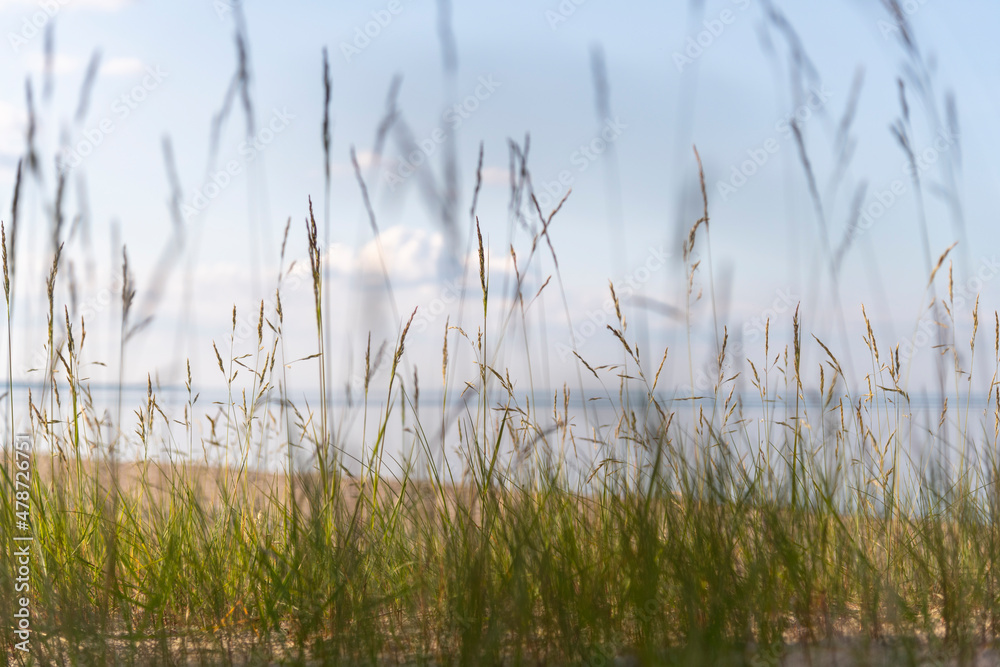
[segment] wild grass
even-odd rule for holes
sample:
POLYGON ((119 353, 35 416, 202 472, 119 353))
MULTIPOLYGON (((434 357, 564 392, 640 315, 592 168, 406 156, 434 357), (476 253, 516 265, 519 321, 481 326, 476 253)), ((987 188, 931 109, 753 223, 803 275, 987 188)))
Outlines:
MULTIPOLYGON (((838 358, 820 339, 806 340, 796 311, 791 344, 774 350, 768 333, 751 373, 765 417, 749 418, 732 380, 720 375, 709 402, 664 400, 660 368, 650 374, 611 285, 617 315, 608 332, 625 354, 624 364, 599 365, 578 357, 586 372, 618 388, 614 427, 581 432, 570 416, 571 389, 553 397, 554 428, 547 427, 518 396, 505 369, 491 366, 492 348, 506 332, 489 330, 490 280, 482 233, 478 234, 482 321, 476 332, 446 331, 441 377, 448 382, 448 342, 471 346, 477 370, 455 440, 466 464, 458 468, 435 455, 434 424, 420 423, 418 387, 401 373, 409 324, 404 325, 389 358, 389 385, 368 423, 360 476, 344 472, 347 443, 332 441, 327 423, 302 412, 284 395, 274 404, 258 400, 285 387, 279 357, 286 325, 279 279, 275 312, 259 311, 255 355, 216 355, 230 395, 224 438, 235 454, 217 484, 211 471, 192 462, 126 464, 115 455, 115 442, 104 441, 87 383, 78 378, 80 348, 67 315, 65 344, 57 344, 51 332, 57 260, 48 277, 50 359, 60 361, 72 400, 29 401, 37 471, 30 487, 35 553, 31 573, 32 659, 40 664, 108 662, 354 662, 611 664, 616 660, 684 664, 769 664, 792 654, 904 661, 975 654, 996 641, 998 630, 996 563, 1000 553, 996 445, 1000 408, 983 414, 982 431, 961 411, 962 457, 926 468, 902 465, 899 430, 887 430, 891 415, 911 410, 897 353, 881 351, 869 325, 866 341, 872 359, 869 396, 850 396, 838 358), (256 473, 247 462, 260 434, 254 410, 267 410, 276 424, 298 423, 305 445, 315 449, 313 472, 256 473), (411 421, 415 452, 395 477, 384 464, 387 424, 403 410, 411 421), (572 443, 593 439, 607 455, 583 476, 573 473, 572 443), (816 378, 806 378, 799 359, 807 344, 827 357, 816 378), (821 401, 805 401, 805 385, 819 385, 821 401), (236 364, 251 372, 247 387, 235 381, 236 364)), ((318 345, 324 329, 321 258, 315 220, 307 219, 318 345)), ((136 409, 140 441, 152 436, 162 412, 150 382, 145 402, 136 409)), ((130 305, 135 295, 126 257, 123 264, 120 362, 126 361, 130 305)), ((16 535, 10 469, 5 467, 0 532, 16 535)), ((0 583, 5 609, 18 597, 12 568, 1 569, 0 583)), ((21 660, 10 625, 4 625, 2 648, 7 660, 21 660)), ((688 236, 691 247, 708 228, 707 208, 688 236)), ((994 364, 1000 364, 1000 329, 995 316, 994 364)), ((729 336, 722 335, 718 363, 723 368, 729 336)), ((49 397, 60 391, 55 370, 50 371, 49 397)), ((531 244, 537 247, 553 218, 549 216, 531 244)), ((986 405, 1000 400, 995 376, 986 405)), ((945 407, 940 420, 951 419, 961 407, 945 407)), ((519 297, 502 308, 531 308, 519 297)))
MULTIPOLYGON (((22 165, 18 166, 10 224, 0 226, 7 321, 8 423, 28 432, 35 446, 31 487, 30 653, 21 653, 11 623, 0 623, 0 654, 9 663, 53 664, 242 663, 571 664, 826 664, 830 660, 898 664, 963 662, 992 656, 1000 631, 1000 457, 1000 317, 993 315, 994 373, 988 387, 975 396, 969 369, 982 348, 978 302, 973 312, 968 367, 961 366, 950 264, 948 298, 937 296, 948 251, 932 266, 923 202, 919 223, 929 276, 925 294, 947 314, 937 335, 942 396, 937 425, 914 425, 923 408, 909 390, 909 363, 876 336, 863 310, 868 368, 860 386, 848 382, 838 346, 811 334, 804 319, 815 303, 802 303, 780 338, 769 320, 759 347, 736 355, 716 307, 705 177, 696 151, 702 210, 683 238, 688 351, 648 351, 645 332, 609 284, 615 315, 604 336, 618 347, 612 359, 577 356, 577 388, 563 386, 541 401, 542 378, 515 376, 498 362, 503 345, 520 337, 530 353, 528 321, 553 277, 568 324, 573 320, 550 231, 565 200, 544 213, 532 190, 527 145, 511 144, 511 199, 507 221, 530 231, 519 255, 512 243, 513 285, 493 286, 484 234, 493 214, 476 215, 484 159, 481 147, 467 240, 478 256, 477 324, 444 322, 441 360, 411 359, 406 344, 415 314, 400 315, 380 248, 386 290, 400 334, 384 355, 369 342, 364 354, 359 444, 331 406, 331 324, 337 300, 325 279, 323 246, 330 243, 331 76, 324 52, 324 193, 322 233, 308 201, 305 247, 313 296, 308 320, 289 322, 282 306, 290 225, 285 227, 272 307, 261 301, 250 352, 236 347, 236 307, 229 344, 212 345, 226 395, 217 417, 201 417, 198 386, 187 361, 182 427, 188 452, 205 451, 204 459, 158 459, 170 421, 150 377, 141 404, 128 406, 122 374, 112 419, 81 372, 87 324, 58 299, 65 274, 61 175, 52 214, 51 266, 45 278, 46 350, 43 390, 16 403, 12 360, 22 165), (680 395, 662 371, 671 355, 687 356, 693 388, 692 308, 703 276, 710 286, 715 381, 709 391, 680 395), (314 362, 320 403, 299 405, 289 396, 288 358, 314 362), (418 369, 435 378, 441 368, 441 401, 429 421, 421 408, 418 369), (119 450, 128 409, 144 456, 129 462, 119 450), (292 327, 316 332, 316 349, 291 350, 285 333, 292 327), (287 461, 276 473, 253 458, 274 441, 287 461), (472 372, 459 375, 458 346, 472 353, 472 372), (725 369, 745 363, 746 393, 725 369), (540 264, 547 249, 554 271, 542 282, 540 264), (384 387, 371 381, 383 362, 389 372, 384 387), (295 464, 300 452, 312 453, 308 471, 295 464), (588 446, 600 454, 592 463, 577 453, 588 446), (397 420, 408 443, 391 442, 397 420), (209 434, 197 440, 198 420, 209 421, 209 434), (597 399, 606 407, 601 418, 587 406, 597 399), (707 268, 691 254, 704 245, 707 268), (604 389, 585 392, 583 377, 604 389), (814 371, 802 359, 822 359, 814 371), (207 453, 222 448, 222 464, 207 453)), ((793 131, 815 210, 841 332, 847 332, 835 278, 853 233, 833 250, 829 217, 800 127, 793 131)), ((139 295, 122 248, 117 368, 133 365, 128 343, 148 325, 153 295, 139 295)), ((239 68, 213 127, 212 154, 237 93, 247 116, 252 115, 246 28, 238 11, 239 68)), ((441 204, 445 230, 457 233, 459 216, 454 141, 448 141, 445 183, 420 182, 425 196, 441 204)), ((13 455, 7 448, 0 499, 0 537, 18 536, 13 455)), ((413 144, 394 104, 400 82, 394 80, 375 144, 379 156, 391 129, 413 144)), ((13 566, 0 568, 1 607, 12 612, 23 593, 13 566)), ((930 78, 896 2, 887 3, 898 20, 915 78, 930 78)), ((840 128, 834 193, 844 173, 855 95, 840 128)), ((364 176, 352 149, 353 167, 376 242, 380 231, 364 176)), ((902 117, 894 132, 912 161, 910 116, 901 82, 902 117)), ((594 52, 600 116, 610 115, 602 54, 594 52)), ((22 178, 38 177, 39 163, 30 133, 22 178)), ((769 19, 797 45, 790 27, 768 2, 769 19)), ((168 142, 165 149, 175 205, 179 191, 168 142)), ((795 51, 796 82, 809 68, 807 56, 795 51)), ((454 76, 454 53, 444 67, 454 76)))

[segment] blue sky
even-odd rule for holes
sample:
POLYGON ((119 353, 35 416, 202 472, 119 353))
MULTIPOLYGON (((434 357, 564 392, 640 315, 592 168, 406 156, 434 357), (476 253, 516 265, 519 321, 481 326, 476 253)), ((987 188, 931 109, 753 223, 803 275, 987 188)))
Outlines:
MULTIPOLYGON (((37 102, 44 182, 29 179, 17 253, 22 279, 15 346, 22 361, 33 358, 44 313, 37 300, 50 259, 44 210, 54 191, 53 157, 62 147, 75 152, 67 200, 68 218, 75 216, 84 190, 92 227, 89 247, 77 234, 66 244, 81 303, 93 306, 93 320, 110 322, 117 315, 102 294, 119 270, 117 244, 127 243, 141 298, 161 280, 166 288, 153 325, 131 344, 129 374, 141 382, 150 368, 175 383, 186 356, 206 375, 215 363, 210 341, 227 341, 233 304, 255 322, 258 301, 273 291, 284 221, 292 218, 289 258, 305 261, 303 221, 311 195, 323 230, 322 49, 328 49, 333 90, 331 237, 326 250, 334 303, 338 373, 355 374, 369 329, 375 341, 395 339, 402 318, 418 306, 422 324, 409 349, 437 376, 445 319, 458 307, 440 260, 448 247, 412 176, 394 187, 389 178, 406 159, 392 140, 380 164, 372 163, 373 142, 391 80, 400 74, 399 109, 416 142, 431 146, 428 162, 440 181, 443 129, 453 123, 460 172, 462 251, 479 141, 484 143, 486 180, 478 210, 491 255, 492 287, 511 279, 510 242, 525 262, 531 236, 508 229, 508 140, 532 136, 529 163, 536 192, 561 197, 570 182, 574 191, 550 229, 579 350, 593 365, 621 361, 617 345, 603 329, 608 280, 635 285, 626 304, 631 330, 656 359, 671 345, 669 372, 676 386, 685 385, 712 357, 712 289, 723 327, 745 337, 746 357, 763 353, 760 322, 771 313, 778 341, 789 338, 791 304, 802 300, 806 329, 855 357, 854 383, 863 383, 862 302, 884 348, 934 328, 921 318, 929 299, 915 193, 889 126, 901 115, 897 82, 908 59, 886 10, 879 2, 775 3, 799 36, 816 74, 797 103, 792 94, 788 45, 758 0, 684 2, 452 2, 458 69, 452 92, 442 73, 437 7, 431 0, 370 1, 349 3, 245 2, 256 128, 269 130, 248 145, 242 112, 235 108, 219 142, 219 160, 208 170, 210 128, 237 65, 229 0, 0 2, 5 66, 0 71, 0 206, 8 221, 15 166, 25 147, 25 80, 30 78, 37 102), (817 217, 787 118, 797 112, 823 200, 830 241, 835 248, 845 235, 854 185, 868 181, 865 209, 900 182, 891 204, 848 248, 839 276, 840 311, 835 307, 817 217), (696 274, 690 358, 684 321, 642 306, 653 301, 684 310, 686 278, 679 245, 701 208, 692 144, 697 144, 706 171, 714 281, 710 281, 704 236, 695 245, 703 262, 696 274), (172 232, 162 142, 171 140, 185 205, 198 211, 186 220, 183 255, 165 278, 153 269, 172 232), (865 72, 852 131, 857 146, 840 188, 828 196, 836 135, 859 66, 865 72), (396 314, 378 288, 381 264, 349 159, 355 146, 370 186, 394 289, 396 314), (585 147, 608 128, 597 114, 590 54, 596 44, 603 50, 610 89, 611 147, 588 155, 585 147), (85 119, 73 122, 87 64, 97 49, 102 62, 85 119), (44 30, 54 25, 56 75, 51 100, 43 97, 44 30), (756 156, 745 185, 720 187, 756 156), (447 113, 452 103, 473 100, 474 109, 447 113)), ((943 116, 945 95, 954 91, 961 135, 944 143, 922 173, 932 258, 959 239, 935 184, 948 182, 944 164, 952 164, 969 236, 951 253, 960 298, 958 340, 967 342, 973 295, 981 292, 980 319, 1000 307, 993 259, 1000 251, 994 216, 1000 50, 990 32, 1000 19, 995 3, 903 2, 923 58, 934 67, 934 108, 943 116)), ((577 376, 575 361, 560 352, 571 340, 557 283, 552 282, 528 318, 536 383, 552 387, 577 376)), ((310 289, 288 295, 291 345, 305 357, 315 349, 308 309, 310 289)), ((919 152, 933 147, 937 133, 918 93, 908 88, 913 146, 919 152)), ((90 322, 94 360, 116 358, 117 340, 90 322)), ((546 250, 534 257, 528 281, 531 295, 556 268, 546 250)), ((930 384, 931 346, 918 344, 913 387, 930 384)), ((501 364, 524 369, 524 351, 508 342, 501 364)), ((462 322, 474 330, 476 301, 471 299, 462 322)), ((992 326, 979 329, 983 348, 992 347, 992 326)))

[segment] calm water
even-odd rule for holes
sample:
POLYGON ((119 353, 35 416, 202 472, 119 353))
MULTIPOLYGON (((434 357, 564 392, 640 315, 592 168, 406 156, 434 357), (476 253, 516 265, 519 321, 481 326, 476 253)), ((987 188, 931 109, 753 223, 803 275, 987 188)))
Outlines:
MULTIPOLYGON (((730 455, 735 463, 752 470, 755 459, 779 470, 795 444, 795 425, 801 438, 797 446, 835 479, 849 467, 862 468, 866 475, 884 475, 898 455, 900 478, 912 483, 942 463, 953 466, 963 459, 981 467, 996 453, 995 406, 982 396, 948 398, 948 410, 942 415, 941 396, 914 396, 910 402, 866 401, 863 395, 824 407, 818 395, 799 402, 797 421, 795 400, 762 403, 758 395, 743 395, 728 416, 721 401, 660 399, 666 413, 674 412, 669 432, 673 447, 695 460, 694 431, 699 428, 698 442, 715 444, 698 450, 697 457, 730 455)), ((122 389, 120 437, 117 422, 119 394, 118 387, 91 387, 88 415, 99 414, 99 425, 91 417, 82 421, 88 441, 102 443, 83 454, 102 454, 117 437, 121 458, 205 462, 215 465, 237 465, 244 456, 252 468, 277 471, 289 468, 289 439, 294 468, 305 471, 315 465, 315 444, 304 433, 319 433, 318 395, 300 393, 289 398, 296 408, 285 410, 276 391, 256 405, 244 405, 243 395, 234 396, 232 407, 225 393, 202 393, 192 407, 185 387, 167 387, 156 390, 151 424, 146 388, 135 386, 122 389), (140 413, 147 422, 143 442, 140 413)), ((500 469, 516 470, 559 460, 571 481, 586 478, 601 461, 611 468, 648 464, 652 454, 627 434, 657 431, 662 419, 641 394, 626 396, 630 426, 623 423, 618 395, 589 394, 587 402, 571 396, 567 405, 560 391, 555 407, 552 393, 508 404, 506 391, 494 392, 486 418, 495 437, 502 415, 507 414, 498 457, 500 469), (563 423, 572 424, 572 437, 565 437, 563 423)), ((329 403, 331 431, 349 471, 357 474, 370 459, 379 429, 385 427, 382 463, 387 474, 399 474, 406 461, 416 462, 415 474, 424 475, 428 458, 439 468, 446 461, 456 475, 494 444, 469 443, 473 421, 482 433, 484 416, 470 390, 465 400, 452 396, 442 410, 442 395, 422 394, 416 409, 409 401, 403 410, 398 397, 388 420, 384 416, 384 399, 372 398, 366 407, 341 395, 329 403)), ((29 388, 15 386, 14 399, 18 431, 25 430, 29 388)), ((63 387, 54 413, 71 414, 70 393, 63 387)), ((32 400, 49 411, 56 398, 32 388, 32 400)), ((36 438, 36 448, 47 449, 46 437, 36 438)), ((60 421, 52 429, 66 433, 68 425, 60 421)), ((4 428, 8 434, 7 410, 2 411, 4 428)))

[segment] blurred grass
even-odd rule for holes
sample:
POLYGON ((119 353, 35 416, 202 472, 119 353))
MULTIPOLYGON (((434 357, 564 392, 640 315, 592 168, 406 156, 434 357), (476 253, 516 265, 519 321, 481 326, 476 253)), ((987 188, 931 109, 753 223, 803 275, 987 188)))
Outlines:
MULTIPOLYGON (((501 370, 491 368, 485 326, 465 340, 477 358, 476 402, 461 420, 458 446, 468 462, 462 470, 436 463, 414 404, 414 389, 396 370, 404 357, 406 328, 395 347, 385 410, 378 415, 360 477, 345 474, 341 442, 324 448, 323 425, 282 400, 274 420, 297 419, 324 468, 308 474, 254 472, 247 464, 254 412, 234 402, 228 412, 245 420, 230 442, 241 457, 224 470, 192 464, 125 463, 86 451, 108 447, 86 424, 99 424, 86 386, 67 374, 80 410, 32 404, 32 436, 56 455, 36 455, 30 502, 36 539, 31 573, 32 659, 39 664, 220 662, 371 663, 769 664, 839 651, 849 659, 900 662, 973 655, 994 644, 998 632, 996 566, 999 529, 996 459, 943 461, 915 484, 896 484, 898 433, 886 435, 871 415, 907 409, 897 359, 882 360, 873 336, 867 338, 874 362, 871 396, 840 399, 839 363, 828 349, 819 406, 804 402, 799 363, 802 342, 797 313, 792 345, 775 352, 765 340, 764 361, 751 366, 762 405, 777 404, 760 439, 751 432, 738 397, 720 373, 712 412, 684 425, 656 390, 660 372, 649 381, 616 298, 617 323, 609 328, 622 347, 625 364, 603 369, 581 360, 594 375, 618 378, 621 390, 617 429, 600 443, 606 451, 629 451, 626 461, 608 456, 584 479, 571 475, 566 442, 601 435, 572 427, 567 411, 552 430, 532 421, 501 370), (418 452, 395 478, 382 466, 386 425, 406 405, 418 452), (826 424, 819 438, 806 434, 802 424, 826 424), (637 389, 649 400, 637 408, 637 389)), ((251 383, 255 397, 278 385, 273 357, 281 345, 284 315, 262 311, 251 383)), ((9 468, 5 468, 0 535, 16 535, 9 468)), ((152 386, 138 411, 140 439, 151 433, 158 409, 152 386)), ((996 434, 964 420, 977 451, 995 452, 996 434)), ((11 610, 17 596, 11 567, 0 569, 2 605, 11 610)), ((480 250, 483 323, 490 304, 488 270, 480 250)), ((18 661, 12 628, 2 628, 4 659, 18 661)), ((57 350, 66 370, 75 368, 77 350, 70 344, 57 350)), ((219 355, 219 368, 232 384, 231 365, 219 355)), ((317 330, 322 333, 322 297, 317 290, 317 330)))
MULTIPOLYGON (((469 243, 477 239, 482 312, 477 331, 444 324, 441 413, 422 423, 416 369, 404 348, 411 321, 398 314, 381 250, 388 298, 402 333, 388 356, 389 382, 383 398, 369 382, 383 354, 365 350, 361 443, 344 441, 329 410, 296 406, 286 394, 285 359, 316 359, 321 406, 329 405, 332 295, 325 283, 321 237, 310 200, 307 233, 315 319, 317 352, 286 349, 282 296, 287 227, 274 307, 259 311, 255 351, 214 349, 228 397, 204 442, 195 442, 196 392, 188 362, 183 428, 189 452, 225 446, 225 466, 194 461, 157 464, 148 453, 168 449, 156 420, 167 421, 149 380, 144 403, 126 407, 122 382, 114 421, 95 404, 79 363, 85 334, 64 306, 65 336, 57 338, 64 172, 60 172, 52 214, 52 265, 47 275, 45 392, 15 406, 10 339, 22 165, 18 166, 9 238, 3 230, 3 269, 7 311, 9 424, 23 411, 36 450, 30 495, 33 530, 30 655, 19 653, 11 623, 0 623, 0 658, 13 664, 624 664, 968 664, 974 659, 995 661, 1000 618, 1000 491, 997 486, 1000 389, 996 370, 987 389, 974 396, 968 368, 960 368, 949 264, 949 299, 938 299, 931 260, 925 213, 919 212, 932 301, 945 305, 948 317, 938 333, 939 372, 954 379, 954 394, 920 444, 898 427, 914 413, 898 348, 880 347, 869 323, 864 341, 871 360, 862 396, 851 392, 835 350, 806 330, 796 309, 789 346, 771 347, 770 321, 743 377, 758 394, 744 397, 726 374, 728 333, 718 327, 704 174, 700 172, 703 212, 683 240, 689 336, 698 262, 691 258, 696 243, 706 244, 717 378, 706 396, 669 402, 648 357, 611 285, 615 316, 606 337, 621 346, 618 364, 595 363, 577 354, 579 369, 607 387, 614 428, 576 424, 570 406, 593 398, 563 387, 544 408, 533 399, 537 377, 514 377, 493 363, 506 339, 529 334, 515 330, 541 302, 521 288, 546 248, 559 267, 548 229, 563 202, 545 215, 531 193, 526 142, 511 145, 511 223, 531 230, 530 251, 515 260, 514 299, 491 300, 489 267, 475 211, 482 177, 482 147, 470 218, 469 243), (270 435, 261 422, 277 426, 289 462, 282 474, 255 470, 251 457, 270 435), (146 461, 123 461, 117 449, 125 409, 133 408, 146 461), (405 423, 413 454, 386 465, 389 427, 397 419, 405 423), (476 362, 468 378, 456 377, 455 345, 468 345, 476 362), (576 443, 592 444, 604 456, 580 475, 576 443), (298 449, 313 450, 313 470, 293 473, 298 449), (348 474, 345 452, 360 446, 360 474, 348 474), (824 360, 816 374, 802 369, 803 352, 824 360), (929 461, 910 460, 914 444, 931 453, 929 461), (438 455, 458 449, 463 466, 438 455), (513 390, 517 383, 533 388, 527 400, 513 390), (980 418, 969 418, 971 405, 986 405, 980 418), (946 434, 957 423, 959 450, 946 434), (529 227, 521 211, 538 215, 529 227)), ((857 237, 851 226, 835 253, 826 226, 827 214, 799 126, 793 126, 831 275, 833 309, 847 332, 836 286, 841 258, 857 237)), ((457 157, 449 142, 444 188, 422 184, 423 194, 440 204, 448 242, 457 247, 457 157)), ((246 30, 237 2, 238 71, 212 131, 218 134, 238 91, 248 119, 252 117, 246 30)), ((130 320, 136 289, 123 250, 119 368, 126 368, 128 339, 149 322, 152 305, 130 320)), ((324 180, 323 244, 330 244, 330 79, 324 53, 324 180)), ((9 543, 17 530, 11 456, 8 449, 0 498, 0 536, 9 543)), ((888 0, 918 83, 930 77, 898 2, 888 0)), ((840 127, 834 187, 848 165, 855 90, 840 127)), ((19 597, 13 566, 0 568, 0 606, 12 615, 19 597)), ((912 160, 909 108, 900 78, 902 117, 893 130, 912 160)), ((394 81, 375 145, 377 158, 396 116, 394 81)), ((380 231, 354 151, 351 157, 376 242, 380 231)), ((767 2, 768 19, 802 49, 785 18, 767 2)), ((31 134, 24 171, 43 183, 31 134)), ((180 247, 166 248, 155 275, 167 275, 180 247)), ((164 141, 174 203, 181 201, 168 141, 164 141)), ((793 61, 796 86, 810 63, 797 49, 793 61)), ((994 370, 1000 368, 1000 321, 994 313, 994 370)), ((557 267, 554 275, 569 325, 573 319, 557 267)), ((931 111, 936 104, 928 86, 915 86, 931 111)), ((969 349, 971 366, 979 323, 977 304, 969 349)), ((595 78, 603 81, 603 57, 595 52, 595 78)), ((609 115, 606 89, 597 106, 609 115)))

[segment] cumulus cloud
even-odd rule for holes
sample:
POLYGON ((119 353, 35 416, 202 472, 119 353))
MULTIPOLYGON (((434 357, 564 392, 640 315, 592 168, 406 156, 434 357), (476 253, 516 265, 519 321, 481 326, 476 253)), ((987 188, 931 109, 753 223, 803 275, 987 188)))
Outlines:
MULTIPOLYGON (((363 289, 384 287, 383 261, 394 291, 423 290, 430 287, 434 291, 441 282, 454 282, 461 272, 449 259, 446 239, 442 233, 425 229, 400 226, 391 226, 381 232, 377 241, 373 238, 357 248, 344 243, 334 243, 323 250, 323 269, 328 280, 341 281, 345 288, 351 285, 363 289)), ((304 256, 286 258, 286 273, 296 279, 285 284, 306 285, 311 284, 309 260, 304 256)), ((514 276, 513 263, 508 253, 486 251, 492 279, 514 276)), ((216 272, 221 271, 238 283, 247 279, 234 276, 246 272, 246 266, 224 266, 212 268, 206 266, 201 272, 208 281, 218 281, 224 277, 216 272)), ((474 247, 459 265, 478 281, 478 250, 474 247)), ((276 275, 275 270, 264 271, 266 276, 276 275)))
POLYGON ((444 249, 444 239, 442 234, 425 230, 394 226, 384 231, 379 238, 380 243, 373 240, 368 243, 360 250, 357 261, 357 271, 363 280, 380 279, 383 270, 379 247, 388 272, 393 279, 413 283, 425 282, 436 278, 444 249))
MULTIPOLYGON (((394 294, 403 308, 408 311, 414 306, 421 308, 418 318, 426 327, 443 312, 442 307, 454 308, 465 283, 458 275, 444 275, 438 267, 446 260, 446 242, 441 232, 393 225, 380 234, 381 249, 394 294)), ((328 282, 326 286, 339 304, 363 304, 358 317, 370 317, 373 293, 383 289, 385 281, 377 242, 370 240, 359 247, 341 243, 334 244, 323 251, 323 263, 328 282)), ((202 294, 193 305, 202 321, 228 322, 225 316, 236 301, 240 303, 240 318, 247 317, 256 321, 256 306, 248 301, 249 267, 244 262, 216 261, 199 266, 194 281, 195 285, 213 284, 212 294, 202 294)), ((313 297, 309 258, 297 255, 286 259, 281 298, 289 318, 297 309, 308 308, 313 297)), ((497 252, 488 257, 491 279, 509 285, 515 273, 509 255, 497 252)), ((478 249, 465 257, 468 297, 478 299, 478 249)), ((266 301, 272 298, 278 268, 273 266, 262 271, 266 301)), ((369 326, 377 329, 379 325, 352 317, 337 321, 350 332, 352 328, 369 326)), ((491 298, 502 301, 503 296, 497 289, 491 298)), ((525 291, 533 294, 538 285, 531 284, 525 291)))

